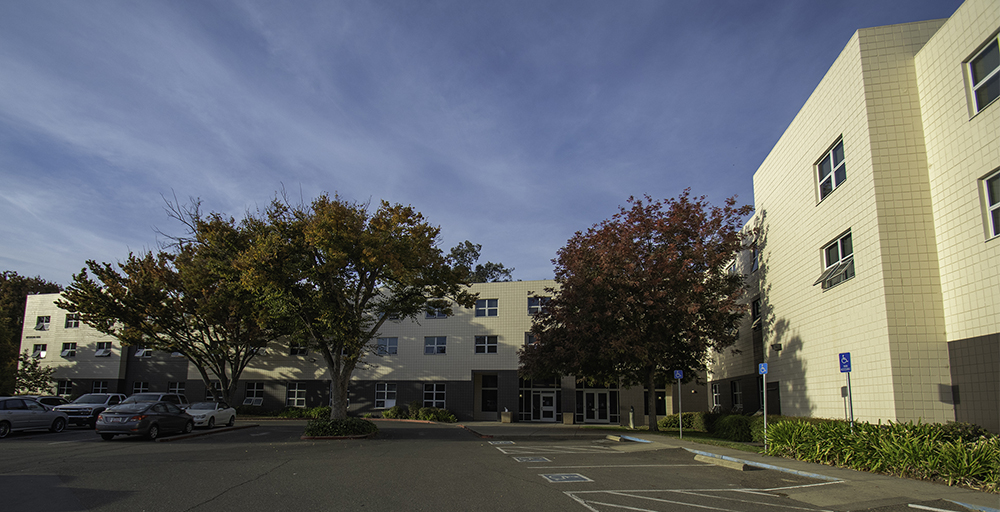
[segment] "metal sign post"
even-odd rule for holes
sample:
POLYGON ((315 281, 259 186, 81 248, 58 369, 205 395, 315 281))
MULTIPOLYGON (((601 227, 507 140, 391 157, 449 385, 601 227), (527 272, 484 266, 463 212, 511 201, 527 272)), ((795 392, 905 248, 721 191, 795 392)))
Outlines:
POLYGON ((767 389, 766 376, 768 372, 768 367, 767 363, 760 363, 758 369, 759 373, 762 377, 763 397, 763 402, 762 406, 763 416, 764 440, 765 453, 767 449, 767 389))
POLYGON ((839 353, 839 358, 840 370, 842 373, 846 373, 849 414, 849 420, 851 432, 852 434, 854 421, 853 412, 853 403, 852 396, 850 375, 852 367, 851 366, 851 357, 849 352, 839 353))
POLYGON ((683 377, 683 370, 674 370, 674 376, 677 380, 678 398, 679 421, 679 425, 680 439, 683 439, 683 418, 682 403, 681 380, 683 377))

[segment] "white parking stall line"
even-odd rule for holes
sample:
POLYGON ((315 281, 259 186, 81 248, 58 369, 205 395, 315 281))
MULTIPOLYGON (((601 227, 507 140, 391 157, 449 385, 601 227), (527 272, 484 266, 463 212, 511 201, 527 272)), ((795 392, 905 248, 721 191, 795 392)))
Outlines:
POLYGON ((779 496, 762 492, 767 490, 742 488, 743 489, 686 489, 566 491, 565 494, 589 510, 596 512, 609 509, 616 509, 646 512, 661 512, 676 511, 680 507, 693 510, 714 510, 726 512, 739 512, 749 509, 763 508, 793 510, 815 512, 832 512, 823 509, 804 507, 782 504, 779 496), (733 496, 733 492, 747 496, 759 496, 759 499, 743 499, 733 496), (617 502, 616 498, 622 498, 622 502, 617 502), (654 493, 660 496, 649 496, 654 493))
POLYGON ((600 453, 615 454, 622 453, 610 448, 603 447, 583 446, 574 447, 570 446, 566 447, 552 447, 554 448, 521 446, 515 447, 503 447, 497 446, 496 449, 507 455, 555 454, 571 454, 600 453))
POLYGON ((534 466, 535 469, 590 469, 595 468, 599 469, 606 468, 638 468, 661 467, 703 467, 709 464, 707 464, 636 464, 632 465, 581 465, 559 466, 534 466))

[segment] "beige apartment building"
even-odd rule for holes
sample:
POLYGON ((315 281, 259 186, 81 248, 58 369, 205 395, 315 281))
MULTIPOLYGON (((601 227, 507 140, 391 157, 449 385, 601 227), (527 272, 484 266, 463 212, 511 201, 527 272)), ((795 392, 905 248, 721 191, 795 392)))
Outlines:
POLYGON ((760 409, 765 379, 759 375, 759 363, 767 363, 768 413, 835 418, 851 414, 864 421, 972 422, 1000 433, 1000 100, 999 1, 967 0, 949 19, 858 29, 753 177, 756 214, 746 226, 759 232, 732 270, 747 275, 750 316, 745 322, 737 350, 713 355, 709 376, 713 407, 751 412, 760 409), (850 353, 850 372, 841 372, 841 353, 850 353), (844 396, 850 378, 851 401, 844 396))
MULTIPOLYGON (((518 377, 518 349, 533 341, 530 333, 533 317, 545 306, 554 280, 474 284, 470 290, 480 296, 474 308, 455 307, 450 317, 433 311, 414 319, 389 320, 352 376, 349 411, 354 414, 376 413, 389 407, 414 403, 447 409, 463 420, 500 420, 502 412, 508 411, 518 421, 627 424, 632 410, 635 423, 645 423, 644 389, 639 388, 593 387, 571 376, 537 381, 518 377)), ((122 345, 79 321, 77 317, 57 307, 58 293, 28 296, 21 350, 28 350, 46 366, 55 367, 56 394, 73 397, 89 392, 115 392, 129 394, 150 391, 185 393, 191 402, 212 399, 196 368, 181 355, 122 345)), ((236 405, 258 406, 271 411, 287 407, 311 407, 329 404, 331 379, 322 355, 286 341, 275 341, 258 354, 243 373, 236 405)), ((657 389, 657 414, 675 411, 672 397, 674 388, 657 389)), ((704 385, 684 385, 684 392, 694 396, 686 402, 688 409, 705 408, 696 393, 704 393, 704 385)))

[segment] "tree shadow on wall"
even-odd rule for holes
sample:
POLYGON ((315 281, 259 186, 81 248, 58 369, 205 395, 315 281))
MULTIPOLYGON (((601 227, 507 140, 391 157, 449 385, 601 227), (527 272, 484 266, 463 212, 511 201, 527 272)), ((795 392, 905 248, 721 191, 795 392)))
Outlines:
MULTIPOLYGON (((780 306, 773 301, 771 255, 773 250, 769 245, 769 229, 766 210, 762 209, 755 215, 753 228, 759 268, 752 274, 748 287, 748 296, 757 298, 760 302, 760 337, 755 337, 754 356, 760 362, 768 362, 768 385, 778 390, 781 413, 787 415, 812 415, 815 406, 809 398, 806 378, 807 364, 802 355, 803 341, 790 320, 778 314, 780 306)), ((769 413, 774 409, 775 397, 768 395, 769 413)))

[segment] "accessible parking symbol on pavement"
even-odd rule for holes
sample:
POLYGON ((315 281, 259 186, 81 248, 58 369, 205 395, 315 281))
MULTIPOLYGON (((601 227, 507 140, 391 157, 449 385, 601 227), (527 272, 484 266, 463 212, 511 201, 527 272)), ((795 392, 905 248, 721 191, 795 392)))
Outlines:
POLYGON ((594 481, 578 473, 569 473, 567 474, 542 474, 540 475, 551 483, 560 483, 583 482, 592 482, 594 481))

